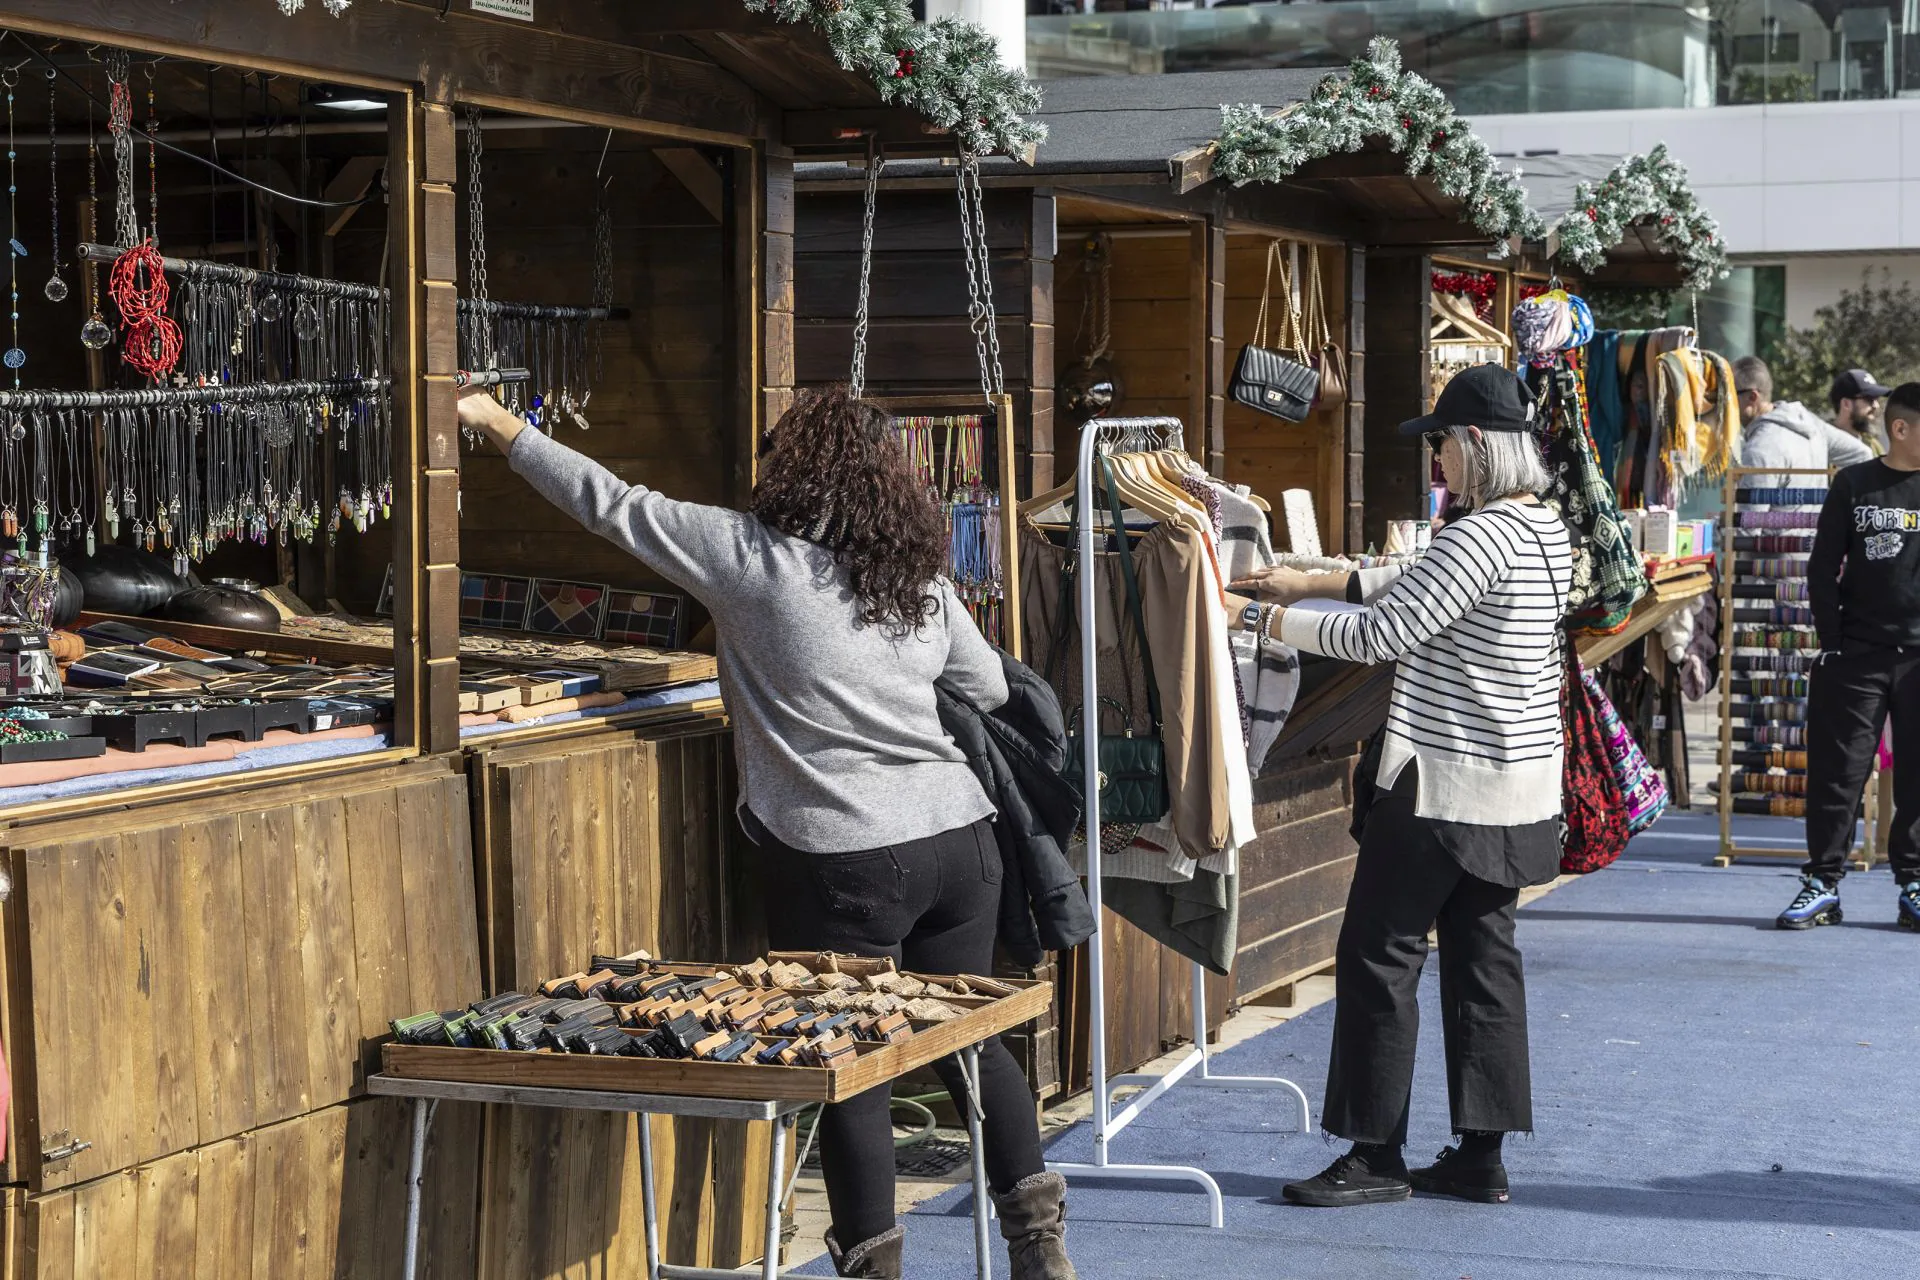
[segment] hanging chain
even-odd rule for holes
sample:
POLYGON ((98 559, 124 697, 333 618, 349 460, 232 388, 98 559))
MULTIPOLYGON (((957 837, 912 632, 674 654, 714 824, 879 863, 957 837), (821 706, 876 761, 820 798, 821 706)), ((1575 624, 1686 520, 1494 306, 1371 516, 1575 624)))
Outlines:
POLYGON ((132 106, 129 81, 130 65, 129 57, 124 51, 113 51, 106 56, 110 85, 109 131, 112 139, 116 180, 115 229, 119 244, 125 249, 140 243, 134 181, 134 161, 131 134, 132 106))
POLYGON ((988 256, 982 192, 976 153, 962 150, 957 177, 964 250, 968 276, 970 326, 974 334, 983 395, 990 401, 1005 390, 992 293, 991 264, 988 256))
POLYGON ((884 160, 870 138, 865 183, 861 251, 856 318, 853 337, 853 353, 849 384, 850 395, 856 399, 864 395, 868 340, 870 280, 874 249, 874 229, 878 183, 884 160))
POLYGON ((474 346, 468 357, 475 369, 490 369, 497 366, 492 317, 488 307, 487 255, 482 173, 484 153, 480 108, 470 105, 467 110, 468 140, 469 267, 468 294, 472 302, 474 346))

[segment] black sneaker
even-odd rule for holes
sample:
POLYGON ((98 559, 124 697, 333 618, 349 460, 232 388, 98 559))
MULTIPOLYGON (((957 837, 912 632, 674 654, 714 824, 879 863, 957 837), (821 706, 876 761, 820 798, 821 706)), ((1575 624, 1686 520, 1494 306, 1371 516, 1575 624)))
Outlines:
POLYGON ((1915 880, 1901 887, 1897 900, 1896 923, 1899 928, 1920 931, 1920 880, 1915 880))
POLYGON ((1341 1207, 1408 1200, 1413 1193, 1404 1166, 1384 1173, 1372 1171, 1363 1158, 1350 1151, 1338 1158, 1322 1172, 1312 1178, 1288 1184, 1283 1189, 1283 1196, 1292 1203, 1313 1207, 1341 1207))
POLYGON ((1409 1171, 1408 1178, 1411 1186, 1424 1194, 1449 1196, 1484 1203, 1506 1203, 1510 1201, 1509 1181, 1503 1164, 1477 1165, 1463 1161, 1457 1148, 1449 1147, 1439 1152, 1434 1165, 1409 1171))
POLYGON ((1776 919, 1778 928, 1792 930, 1806 930, 1817 926, 1841 923, 1843 916, 1837 886, 1810 874, 1802 875, 1801 887, 1792 902, 1776 919))

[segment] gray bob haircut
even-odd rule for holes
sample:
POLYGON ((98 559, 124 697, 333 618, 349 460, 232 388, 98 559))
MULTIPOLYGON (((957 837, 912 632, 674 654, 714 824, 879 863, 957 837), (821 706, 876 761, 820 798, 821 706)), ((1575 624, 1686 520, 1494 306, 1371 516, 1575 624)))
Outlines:
POLYGON ((1518 431, 1483 431, 1477 440, 1470 427, 1456 426, 1447 428, 1447 434, 1459 444, 1465 465, 1469 492, 1454 495, 1468 511, 1477 510, 1489 502, 1521 492, 1542 495, 1551 484, 1534 433, 1518 431))

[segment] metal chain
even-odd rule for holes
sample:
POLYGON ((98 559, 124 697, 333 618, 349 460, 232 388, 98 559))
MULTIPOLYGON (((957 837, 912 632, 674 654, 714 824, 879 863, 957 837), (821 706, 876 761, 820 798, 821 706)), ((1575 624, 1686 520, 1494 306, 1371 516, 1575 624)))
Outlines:
POLYGON ((480 108, 470 105, 466 112, 468 140, 469 267, 467 296, 472 300, 473 350, 466 354, 473 368, 489 369, 497 366, 492 316, 488 306, 487 252, 482 173, 484 154, 480 108))
POLYGON ((856 319, 853 337, 852 365, 849 380, 849 392, 852 397, 859 398, 864 394, 866 365, 868 350, 869 290, 874 248, 874 229, 879 175, 886 162, 870 145, 867 161, 856 319))
POLYGON ((989 400, 1005 391, 992 293, 991 266, 988 256, 982 192, 976 153, 962 150, 957 176, 964 250, 968 275, 970 326, 974 334, 983 396, 989 400))
POLYGON ((123 50, 108 53, 106 61, 111 89, 109 126, 114 156, 116 181, 115 204, 117 239, 121 246, 131 248, 140 242, 137 207, 135 202, 133 145, 131 138, 130 57, 123 50))

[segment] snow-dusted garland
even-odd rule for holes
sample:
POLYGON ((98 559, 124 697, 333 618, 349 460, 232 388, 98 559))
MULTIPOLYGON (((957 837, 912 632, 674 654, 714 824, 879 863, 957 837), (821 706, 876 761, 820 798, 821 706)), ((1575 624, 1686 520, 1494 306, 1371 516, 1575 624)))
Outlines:
POLYGON ((1548 233, 1549 254, 1591 272, 1604 264, 1609 250, 1623 239, 1629 227, 1648 218, 1657 219, 1656 234, 1679 258, 1687 285, 1695 289, 1705 289, 1729 272, 1726 251, 1715 220, 1700 205, 1689 186, 1685 167, 1671 157, 1662 143, 1645 155, 1628 156, 1596 185, 1581 183, 1576 187, 1573 207, 1558 219, 1548 233))
MULTIPOLYGON (((884 102, 913 108, 933 124, 954 133, 968 149, 980 153, 1024 154, 1045 138, 1045 127, 1026 118, 1040 109, 1038 86, 1023 72, 1002 64, 995 39, 976 23, 948 16, 927 24, 915 21, 907 0, 744 0, 746 8, 789 22, 807 22, 824 36, 841 67, 871 76, 884 102)), ((282 12, 291 15, 303 9, 307 0, 276 0, 282 12)), ((353 0, 323 0, 329 12, 338 17, 353 0)))
POLYGON ((1531 208, 1517 174, 1503 168, 1439 89, 1423 77, 1403 70, 1398 44, 1380 36, 1370 41, 1366 55, 1353 60, 1346 74, 1325 77, 1307 99, 1274 114, 1255 104, 1223 105, 1221 135, 1215 142, 1214 172, 1237 186, 1252 182, 1281 182, 1309 161, 1334 153, 1359 151, 1371 138, 1384 138, 1405 161, 1408 176, 1428 175, 1443 193, 1463 202, 1469 223, 1502 245, 1512 236, 1535 240, 1545 232, 1543 220, 1531 208))

